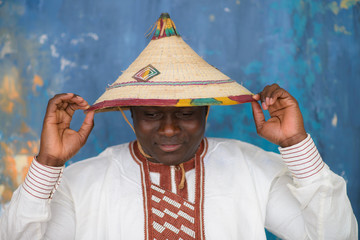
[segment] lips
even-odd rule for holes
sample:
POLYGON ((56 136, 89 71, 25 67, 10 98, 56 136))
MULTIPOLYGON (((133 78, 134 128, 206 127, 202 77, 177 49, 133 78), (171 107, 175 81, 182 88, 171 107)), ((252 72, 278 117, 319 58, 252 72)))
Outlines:
POLYGON ((167 144, 159 144, 159 147, 162 151, 167 152, 173 152, 179 149, 180 147, 181 149, 181 144, 169 144, 165 143, 167 144))

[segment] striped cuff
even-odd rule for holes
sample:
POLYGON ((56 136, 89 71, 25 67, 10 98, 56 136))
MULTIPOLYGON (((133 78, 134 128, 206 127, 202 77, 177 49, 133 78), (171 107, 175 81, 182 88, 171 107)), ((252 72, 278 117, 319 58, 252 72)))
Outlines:
POLYGON ((28 172, 24 182, 22 185, 24 190, 31 195, 37 198, 42 199, 51 199, 58 186, 60 182, 64 167, 52 167, 40 164, 37 161, 35 156, 34 158, 28 172))
POLYGON ((325 164, 322 159, 312 139, 308 133, 307 138, 301 142, 295 145, 289 147, 283 148, 279 147, 279 150, 285 163, 295 179, 301 180, 305 180, 318 173, 324 168, 325 164))

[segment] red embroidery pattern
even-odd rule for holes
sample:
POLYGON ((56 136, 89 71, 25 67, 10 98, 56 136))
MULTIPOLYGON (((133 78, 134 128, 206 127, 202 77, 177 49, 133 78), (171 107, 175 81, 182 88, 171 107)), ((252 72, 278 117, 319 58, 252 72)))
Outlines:
POLYGON ((153 231, 153 238, 158 240, 167 239, 173 239, 175 236, 179 238, 186 239, 195 239, 196 236, 195 231, 195 206, 178 195, 168 191, 162 189, 157 186, 152 184, 150 188, 151 200, 152 223, 153 231))
MULTIPOLYGON (((204 138, 194 158, 195 166, 195 202, 193 203, 184 198, 184 194, 176 194, 170 191, 152 183, 150 178, 149 163, 138 151, 136 142, 133 142, 129 145, 131 154, 134 160, 139 164, 141 172, 144 205, 145 227, 145 239, 157 240, 174 239, 205 239, 204 234, 203 209, 204 187, 204 176, 203 159, 207 150, 207 140, 204 138)), ((164 169, 164 165, 159 164, 160 168, 164 169)), ((153 163, 150 169, 155 168, 153 163)))

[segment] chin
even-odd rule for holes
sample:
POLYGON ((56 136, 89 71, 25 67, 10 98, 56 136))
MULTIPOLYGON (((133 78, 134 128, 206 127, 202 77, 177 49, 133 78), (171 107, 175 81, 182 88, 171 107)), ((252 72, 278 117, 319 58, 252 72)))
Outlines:
POLYGON ((166 165, 178 165, 184 162, 186 162, 187 161, 182 158, 174 156, 163 156, 161 157, 157 157, 153 158, 154 162, 160 163, 166 165))

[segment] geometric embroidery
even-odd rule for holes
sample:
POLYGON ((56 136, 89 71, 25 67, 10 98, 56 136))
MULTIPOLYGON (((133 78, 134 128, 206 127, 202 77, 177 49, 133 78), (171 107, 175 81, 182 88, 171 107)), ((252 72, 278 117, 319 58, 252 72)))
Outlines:
POLYGON ((190 203, 189 205, 186 201, 184 204, 184 206, 185 206, 191 209, 192 210, 194 210, 194 208, 190 203))
POLYGON ((178 208, 180 208, 181 204, 180 204, 177 202, 173 200, 166 196, 165 197, 164 195, 163 200, 174 206, 178 208))
POLYGON ((178 218, 178 215, 174 213, 167 209, 165 209, 164 212, 165 213, 171 216, 176 219, 178 218))
POLYGON ((169 191, 164 190, 161 188, 151 183, 150 189, 151 199, 150 203, 152 215, 152 226, 155 231, 153 231, 153 238, 158 240, 163 239, 196 239, 196 232, 195 221, 196 213, 194 205, 190 202, 184 199, 180 196, 169 191))
POLYGON ((190 216, 184 212, 180 210, 178 213, 178 215, 179 215, 186 219, 192 223, 194 224, 194 218, 190 216))
POLYGON ((181 230, 185 232, 187 234, 194 238, 195 238, 195 232, 188 228, 182 225, 181 228, 181 230))
POLYGON ((165 214, 161 211, 157 209, 153 208, 152 207, 152 212, 162 218, 162 216, 163 218, 165 214))
POLYGON ((158 223, 154 221, 153 224, 154 229, 161 233, 165 230, 165 227, 164 227, 158 223))
POLYGON ((154 67, 150 64, 149 65, 143 68, 136 73, 136 74, 132 77, 138 81, 143 82, 147 81, 153 77, 154 77, 160 74, 160 72, 154 67))
POLYGON ((162 200, 153 195, 152 198, 152 200, 158 203, 162 200))
POLYGON ((165 190, 162 189, 154 185, 151 185, 151 188, 163 194, 165 193, 165 190))
MULTIPOLYGON (((130 145, 131 154, 134 160, 139 164, 142 178, 142 190, 144 195, 145 239, 152 240, 193 240, 197 239, 201 240, 205 239, 204 232, 203 212, 204 202, 204 157, 207 151, 207 142, 206 137, 202 142, 194 158, 195 180, 195 201, 191 202, 183 195, 175 193, 161 185, 154 184, 151 180, 148 162, 138 151, 136 143, 132 142, 130 145)), ((169 172, 171 167, 167 166, 169 172)))

